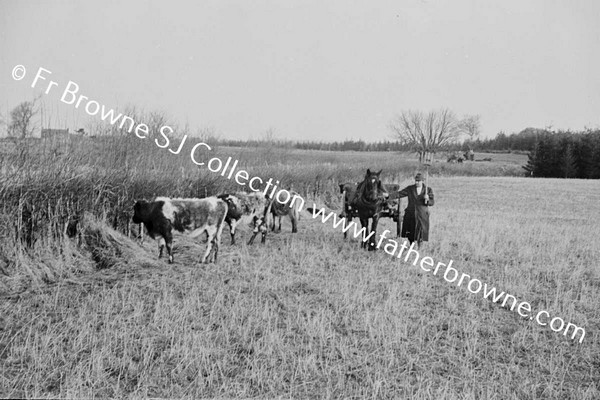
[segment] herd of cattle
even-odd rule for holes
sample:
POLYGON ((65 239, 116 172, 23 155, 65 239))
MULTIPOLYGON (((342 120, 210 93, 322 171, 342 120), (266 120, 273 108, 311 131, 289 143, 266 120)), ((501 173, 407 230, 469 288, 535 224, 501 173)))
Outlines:
POLYGON ((142 223, 151 238, 158 240, 159 252, 160 259, 166 246, 169 262, 173 262, 172 244, 173 240, 173 230, 187 233, 193 238, 201 236, 206 232, 208 240, 207 248, 200 262, 207 262, 216 261, 222 233, 225 223, 230 227, 231 243, 235 245, 235 238, 236 228, 242 219, 250 218, 253 231, 249 244, 253 242, 258 233, 262 234, 261 242, 265 242, 268 229, 267 221, 271 221, 271 228, 275 230, 275 219, 279 217, 279 231, 281 227, 281 218, 287 215, 291 218, 292 232, 297 232, 297 226, 300 208, 298 197, 293 197, 287 202, 283 204, 267 197, 260 193, 248 193, 240 192, 235 194, 227 194, 199 199, 175 199, 164 197, 158 197, 152 201, 140 200, 135 203, 134 208, 133 222, 140 225, 140 236, 142 237, 142 223))
MULTIPOLYGON (((297 232, 300 211, 303 205, 298 194, 292 192, 288 202, 282 203, 257 192, 251 193, 239 192, 198 199, 186 199, 158 197, 152 201, 139 200, 134 205, 133 223, 140 224, 139 237, 143 240, 143 225, 151 238, 158 240, 160 259, 166 246, 169 263, 173 263, 173 230, 188 233, 193 239, 207 233, 208 246, 201 260, 202 263, 216 261, 221 240, 221 236, 225 223, 230 227, 231 244, 235 244, 235 235, 238 224, 243 220, 247 221, 252 229, 252 235, 247 244, 252 244, 257 235, 261 233, 261 242, 265 243, 268 229, 275 230, 277 218, 279 223, 278 230, 281 230, 282 217, 288 216, 291 221, 293 234, 297 232)), ((380 188, 384 193, 386 200, 378 213, 380 217, 388 217, 397 223, 397 233, 399 237, 401 223, 398 194, 399 184, 385 184, 380 188)), ((342 197, 342 210, 339 216, 351 221, 358 214, 351 201, 357 189, 358 183, 346 183, 339 186, 342 197)))

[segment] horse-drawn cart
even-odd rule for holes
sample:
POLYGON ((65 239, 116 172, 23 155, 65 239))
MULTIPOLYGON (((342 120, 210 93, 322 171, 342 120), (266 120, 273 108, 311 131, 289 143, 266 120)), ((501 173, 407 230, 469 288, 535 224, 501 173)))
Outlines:
MULTIPOLYGON (((385 199, 383 203, 383 207, 380 213, 380 218, 383 217, 391 218, 396 223, 397 235, 399 237, 401 233, 401 227, 402 221, 400 209, 400 203, 398 195, 399 188, 399 184, 383 184, 388 196, 385 199)), ((347 183, 339 185, 342 196, 342 210, 341 217, 346 217, 349 222, 354 218, 358 216, 358 211, 351 206, 351 202, 357 189, 358 183, 347 183)))

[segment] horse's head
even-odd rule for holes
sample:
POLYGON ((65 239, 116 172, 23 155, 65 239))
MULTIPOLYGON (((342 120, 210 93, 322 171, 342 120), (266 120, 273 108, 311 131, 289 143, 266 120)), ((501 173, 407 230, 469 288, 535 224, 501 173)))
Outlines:
POLYGON ((378 172, 372 172, 368 168, 363 183, 363 188, 364 192, 363 193, 366 198, 373 201, 377 200, 379 196, 379 191, 382 186, 381 184, 380 177, 382 170, 378 172))

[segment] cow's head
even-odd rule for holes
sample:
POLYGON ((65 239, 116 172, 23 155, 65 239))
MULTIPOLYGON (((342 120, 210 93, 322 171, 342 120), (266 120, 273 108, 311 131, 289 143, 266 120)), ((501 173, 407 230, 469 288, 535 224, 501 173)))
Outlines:
POLYGON ((263 216, 254 215, 252 222, 253 234, 248 243, 248 245, 251 245, 258 233, 261 233, 261 243, 265 243, 266 239, 266 235, 268 230, 265 217, 263 216))
POLYGON ((224 194, 216 196, 227 203, 228 209, 227 216, 232 219, 239 219, 243 213, 242 206, 241 208, 240 200, 235 196, 228 194, 224 194))
POLYGON ((247 215, 258 215, 263 213, 266 207, 267 202, 265 198, 258 193, 248 193, 240 192, 236 193, 236 197, 238 197, 242 214, 247 215))
POLYGON ((148 214, 151 206, 149 202, 145 200, 140 200, 136 201, 133 207, 134 211, 134 214, 132 218, 133 223, 137 224, 142 223, 145 218, 148 214))
POLYGON ((256 205, 251 202, 248 198, 240 198, 239 200, 239 204, 242 214, 246 215, 250 215, 256 212, 256 205))

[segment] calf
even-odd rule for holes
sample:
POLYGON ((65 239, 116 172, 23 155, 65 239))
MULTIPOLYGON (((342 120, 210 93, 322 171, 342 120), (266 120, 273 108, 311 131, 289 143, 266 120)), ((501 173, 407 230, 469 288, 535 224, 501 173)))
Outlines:
POLYGON ((282 217, 288 215, 290 218, 292 225, 292 233, 297 233, 297 226, 299 218, 299 212, 303 205, 303 200, 296 192, 290 192, 291 195, 286 203, 282 203, 274 199, 269 199, 268 207, 264 214, 266 218, 270 212, 273 218, 271 228, 273 232, 275 229, 275 218, 278 218, 279 222, 278 230, 281 231, 281 221, 282 217))
POLYGON ((266 235, 268 230, 264 215, 259 216, 255 215, 252 222, 253 230, 253 234, 249 241, 248 240, 248 245, 251 245, 258 233, 261 233, 261 243, 264 244, 266 240, 266 235))
POLYGON ((238 192, 233 195, 229 194, 223 194, 216 197, 226 202, 228 206, 228 211, 225 220, 230 229, 231 240, 231 244, 235 244, 235 236, 236 228, 240 220, 246 216, 253 216, 256 218, 252 221, 252 225, 254 228, 257 216, 262 216, 266 208, 267 202, 266 198, 262 194, 256 193, 250 193, 238 192))
POLYGON ((144 223, 150 237, 155 238, 159 235, 159 258, 162 257, 163 248, 166 244, 170 264, 173 262, 172 245, 172 230, 189 233, 191 237, 195 238, 206 232, 208 237, 208 243, 206 251, 201 260, 202 264, 206 261, 214 246, 214 253, 212 258, 216 263, 223 223, 228 211, 228 207, 226 202, 215 197, 211 197, 203 199, 172 199, 164 197, 157 197, 153 202, 142 200, 137 201, 134 206, 134 214, 132 219, 133 223, 144 223))
POLYGON ((264 209, 264 212, 257 215, 254 215, 252 224, 253 228, 253 234, 248 244, 252 244, 256 236, 261 232, 261 243, 265 243, 269 225, 268 220, 272 218, 270 225, 272 230, 275 230, 275 218, 279 218, 279 230, 281 230, 281 218, 286 215, 289 215, 292 225, 292 232, 297 234, 297 226, 299 218, 299 212, 304 204, 304 200, 297 193, 291 192, 287 202, 281 203, 277 200, 266 197, 267 201, 267 205, 264 209))

